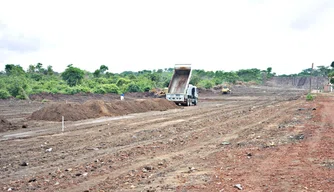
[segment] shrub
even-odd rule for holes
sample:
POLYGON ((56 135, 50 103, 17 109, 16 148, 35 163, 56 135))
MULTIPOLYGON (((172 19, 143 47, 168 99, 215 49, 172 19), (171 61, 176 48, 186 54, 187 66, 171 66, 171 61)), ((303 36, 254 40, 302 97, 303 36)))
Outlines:
POLYGON ((106 93, 114 93, 118 94, 120 91, 118 86, 114 84, 106 84, 101 86, 105 89, 106 93))
POLYGON ((132 83, 128 85, 127 88, 127 92, 140 92, 140 87, 137 85, 133 83, 132 83))
POLYGON ((308 101, 310 101, 314 100, 314 96, 309 93, 308 93, 306 97, 307 102, 308 101))
POLYGON ((11 96, 7 90, 1 89, 0 90, 0 99, 6 99, 10 97, 11 96))
POLYGON ((213 87, 214 85, 215 84, 211 81, 207 79, 205 80, 204 80, 199 83, 200 87, 205 87, 203 88, 209 89, 213 87))
POLYGON ((118 79, 116 84, 119 88, 120 87, 124 85, 128 85, 127 84, 131 83, 131 80, 123 78, 119 78, 121 79, 118 79))
POLYGON ((99 85, 92 91, 95 93, 103 94, 108 93, 114 93, 118 94, 120 91, 119 87, 114 84, 105 84, 103 85, 99 85))

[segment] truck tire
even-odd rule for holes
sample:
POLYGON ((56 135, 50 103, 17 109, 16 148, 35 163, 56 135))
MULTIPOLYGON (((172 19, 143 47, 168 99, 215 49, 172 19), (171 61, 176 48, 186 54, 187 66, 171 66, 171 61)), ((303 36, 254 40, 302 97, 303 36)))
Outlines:
POLYGON ((197 105, 197 101, 198 103, 197 99, 198 98, 196 98, 193 103, 195 105, 197 105))

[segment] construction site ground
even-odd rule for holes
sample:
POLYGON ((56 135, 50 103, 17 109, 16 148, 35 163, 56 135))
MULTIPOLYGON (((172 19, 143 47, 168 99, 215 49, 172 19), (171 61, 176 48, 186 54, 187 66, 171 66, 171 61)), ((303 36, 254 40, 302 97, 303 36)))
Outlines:
MULTIPOLYGON (((0 133, 0 190, 7 191, 146 191, 215 191, 219 192, 228 191, 334 191, 334 94, 317 94, 314 101, 306 101, 304 90, 264 87, 250 87, 242 86, 232 89, 232 94, 223 95, 218 92, 201 91, 198 106, 180 107, 173 109, 73 121, 66 121, 63 133, 61 121, 45 121, 26 119, 35 111, 58 102, 66 102, 86 97, 66 96, 66 99, 54 99, 51 95, 48 102, 34 101, 0 100, 0 115, 3 119, 2 123, 9 126, 0 133)), ((141 95, 135 96, 126 99, 135 99, 141 95)), ((42 94, 38 98, 45 99, 42 94)), ((88 99, 95 99, 92 95, 88 99)))

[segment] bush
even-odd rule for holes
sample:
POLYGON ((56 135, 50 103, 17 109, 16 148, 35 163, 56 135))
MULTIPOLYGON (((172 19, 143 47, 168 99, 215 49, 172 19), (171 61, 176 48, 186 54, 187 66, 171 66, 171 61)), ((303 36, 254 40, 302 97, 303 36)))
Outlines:
POLYGON ((127 92, 140 92, 140 87, 137 85, 133 83, 132 83, 128 85, 127 88, 127 92))
POLYGON ((118 80, 116 84, 118 87, 122 87, 124 85, 130 84, 131 82, 131 80, 123 78, 122 78, 118 79, 118 80))
POLYGON ((106 84, 101 86, 105 89, 106 93, 114 93, 118 94, 120 91, 118 86, 114 84, 106 84))
POLYGON ((114 93, 118 94, 120 91, 119 87, 114 84, 105 84, 103 85, 99 85, 92 91, 95 93, 103 94, 108 93, 114 93))
MULTIPOLYGON (((81 86, 76 86, 72 87, 68 87, 65 89, 65 93, 67 94, 71 94, 74 95, 72 94, 83 93, 89 93, 90 91, 91 90, 87 87, 81 86)), ((61 93, 61 90, 58 90, 59 93, 61 93)))
POLYGON ((27 79, 26 79, 23 77, 9 77, 6 82, 8 86, 7 85, 7 89, 10 94, 11 95, 18 98, 23 99, 27 97, 27 94, 25 93, 29 93, 31 90, 28 83, 27 79))
POLYGON ((0 89, 0 99, 6 99, 10 97, 11 96, 7 90, 0 89))
POLYGON ((211 81, 207 79, 205 80, 204 80, 199 83, 200 87, 203 87, 207 89, 211 89, 214 85, 215 84, 211 81))
POLYGON ((308 93, 306 97, 307 102, 308 101, 310 101, 314 100, 314 96, 309 93, 308 93))
POLYGON ((69 87, 65 89, 65 93, 67 94, 71 94, 72 95, 78 93, 80 93, 81 92, 79 88, 77 87, 69 87))

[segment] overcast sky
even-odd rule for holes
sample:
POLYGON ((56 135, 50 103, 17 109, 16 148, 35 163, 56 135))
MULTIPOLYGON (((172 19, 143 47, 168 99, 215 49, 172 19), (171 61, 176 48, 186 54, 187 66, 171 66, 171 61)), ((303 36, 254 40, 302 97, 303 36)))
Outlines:
POLYGON ((55 71, 62 72, 68 64, 72 63, 76 66, 89 71, 93 71, 103 64, 108 66, 110 72, 121 72, 127 70, 136 71, 146 69, 153 69, 173 67, 177 63, 190 63, 197 69, 230 71, 245 68, 254 68, 265 69, 272 66, 274 72, 281 74, 297 73, 306 68, 310 67, 313 61, 316 65, 324 65, 329 66, 334 59, 334 0, 200 0, 117 0, 56 1, 34 0, 12 0, 0 2, 0 71, 4 69, 5 64, 20 64, 25 69, 31 64, 42 63, 46 66, 51 64, 55 71))

